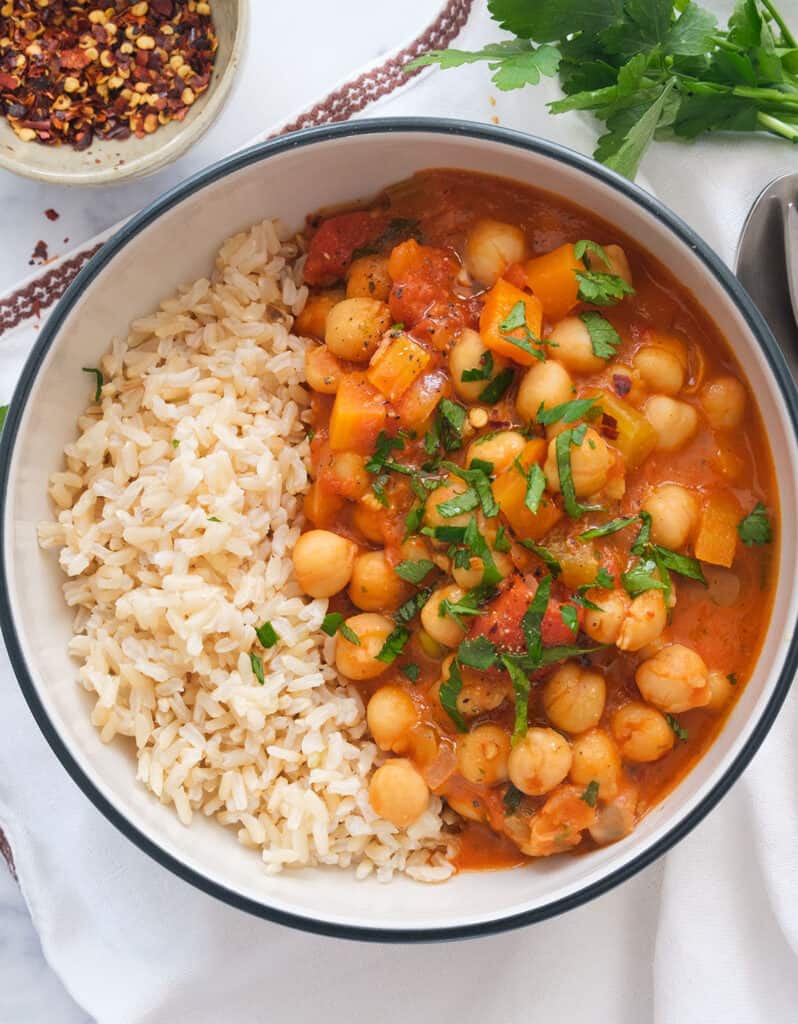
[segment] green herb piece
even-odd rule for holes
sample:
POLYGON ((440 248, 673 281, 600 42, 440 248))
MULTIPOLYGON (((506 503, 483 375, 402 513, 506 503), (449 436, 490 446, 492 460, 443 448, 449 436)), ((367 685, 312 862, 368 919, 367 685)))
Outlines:
POLYGON ((514 462, 515 469, 525 478, 527 485, 524 500, 524 504, 532 514, 537 513, 546 485, 546 477, 540 466, 535 462, 529 469, 525 469, 517 457, 514 462))
POLYGON ((531 551, 542 560, 549 570, 553 577, 557 577, 562 573, 562 568, 559 562, 550 550, 527 539, 523 539, 519 541, 522 546, 531 551))
POLYGON ((506 367, 490 381, 480 393, 478 397, 479 402, 491 405, 498 403, 512 384, 514 380, 515 373, 512 367, 506 367))
POLYGON ((643 555, 650 544, 650 539, 652 523, 652 519, 651 514, 645 511, 641 511, 638 516, 641 522, 641 528, 631 547, 631 552, 639 556, 643 555))
POLYGON ((384 507, 389 507, 389 501, 384 487, 390 478, 385 474, 381 474, 373 481, 372 490, 380 503, 384 507))
POLYGON ((424 516, 424 505, 416 505, 410 509, 405 518, 405 539, 411 535, 419 532, 424 516))
POLYGON ((592 780, 581 795, 581 799, 592 808, 596 808, 599 791, 599 784, 597 780, 592 780))
POLYGON ((683 728, 675 717, 670 714, 666 714, 666 721, 672 730, 680 741, 687 741, 689 737, 687 731, 683 728))
POLYGON ((430 429, 424 436, 423 445, 425 453, 431 456, 435 454, 440 446, 440 439, 437 418, 433 423, 430 429))
POLYGON ((324 618, 320 628, 329 636, 334 636, 345 619, 344 615, 340 613, 327 613, 324 618))
POLYGON ((440 442, 446 451, 454 451, 462 447, 462 431, 466 416, 466 411, 463 407, 447 398, 443 398, 438 406, 437 429, 440 442))
POLYGON ((479 499, 475 491, 469 488, 469 489, 442 502, 437 505, 437 511, 445 518, 451 518, 471 511, 478 507, 479 503, 479 499))
POLYGON ((357 634, 343 621, 339 627, 340 634, 349 642, 356 646, 361 646, 361 641, 357 634))
POLYGON ((563 622, 575 635, 578 631, 578 615, 577 610, 573 604, 561 604, 559 610, 563 622))
POLYGON ((581 260, 589 270, 589 265, 585 257, 587 253, 597 256, 606 266, 610 265, 609 258, 604 248, 594 241, 582 239, 574 243, 574 257, 581 260))
POLYGON ((593 527, 579 534, 579 539, 584 541, 591 540, 611 535, 622 530, 638 521, 638 515, 623 517, 609 521, 601 526, 593 527))
POLYGON ((526 307, 523 300, 519 300, 512 308, 509 314, 499 325, 499 330, 504 340, 541 361, 545 361, 545 354, 542 348, 534 347, 533 343, 538 346, 544 343, 532 333, 527 323, 526 316, 526 307), (523 335, 520 339, 509 333, 518 330, 523 331, 523 335))
POLYGON ((580 518, 585 512, 601 510, 599 506, 589 506, 580 504, 576 498, 571 466, 570 447, 579 446, 583 443, 587 426, 583 424, 578 427, 565 430, 557 436, 555 443, 555 450, 560 484, 565 510, 569 517, 575 519, 580 518))
POLYGON ((502 553, 508 553, 511 549, 511 543, 508 537, 504 526, 500 525, 497 531, 493 546, 496 551, 502 553))
POLYGON ((462 544, 464 541, 466 528, 461 526, 454 526, 442 525, 444 526, 424 527, 420 530, 421 534, 446 543, 453 544, 462 544))
POLYGON ((761 503, 757 503, 753 510, 739 523, 737 528, 741 541, 747 546, 762 545, 772 542, 772 530, 770 522, 765 506, 761 503))
POLYGON ((521 623, 527 650, 527 655, 533 665, 540 662, 542 649, 542 634, 541 630, 542 620, 548 606, 552 581, 552 576, 548 575, 539 581, 538 588, 523 617, 521 623))
POLYGON ((171 444, 173 448, 177 449, 180 445, 180 441, 177 439, 172 439, 171 444))
POLYGON ((104 383, 103 375, 100 369, 89 367, 82 367, 82 371, 91 374, 95 376, 95 392, 94 399, 95 403, 99 402, 101 398, 101 394, 104 383))
POLYGON ((494 364, 493 356, 491 351, 487 350, 480 357, 479 366, 471 369, 464 370, 461 375, 461 382, 489 381, 493 372, 494 364))
POLYGON ((411 622, 420 611, 431 595, 431 590, 427 589, 422 589, 402 604, 394 613, 393 617, 396 622, 400 624, 405 624, 411 622))
POLYGON ((732 686, 738 685, 738 681, 736 673, 732 672, 727 675, 727 679, 732 686))
MULTIPOLYGON (((477 524, 476 517, 472 516, 465 530, 463 542, 470 554, 482 560, 483 566, 482 586, 489 587, 497 583, 502 579, 502 575, 498 570, 489 545, 480 532, 477 524)), ((470 567, 470 558, 466 564, 461 567, 465 568, 470 567)))
POLYGON ((386 639, 375 659, 390 665, 402 652, 410 637, 410 632, 402 625, 395 627, 386 639))
POLYGON ((276 645, 279 640, 279 636, 271 623, 267 621, 256 629, 256 634, 261 645, 265 648, 270 648, 276 645))
POLYGON ((401 433, 395 437, 390 437, 384 429, 378 436, 375 446, 375 450, 364 466, 370 473, 381 474, 387 470, 411 476, 416 472, 415 468, 402 465, 389 458, 392 452, 404 450, 405 446, 404 439, 401 433))
POLYGON ((706 585, 706 581, 699 562, 695 558, 677 553, 658 545, 651 545, 652 556, 658 565, 687 578, 693 579, 706 585))
POLYGON ((459 665, 457 660, 453 660, 450 667, 448 678, 441 683, 439 690, 439 697, 441 705, 447 713, 458 731, 465 733, 468 729, 457 706, 457 699, 462 689, 463 683, 459 665))
POLYGON ((467 51, 452 49, 431 51, 405 65, 407 72, 435 63, 444 70, 481 61, 487 62, 492 73, 492 80, 498 89, 506 91, 537 84, 542 76, 553 77, 556 73, 561 53, 554 47, 545 45, 535 48, 527 41, 518 39, 488 44, 480 51, 467 51))
POLYGON ((382 234, 372 242, 356 248, 352 254, 352 260, 357 259, 363 256, 376 254, 389 247, 393 247, 399 242, 414 237, 417 241, 421 241, 421 229, 419 221, 411 218, 392 218, 382 234))
POLYGON ((310 428, 307 433, 307 438, 308 442, 312 442, 315 436, 315 431, 311 428, 310 428))
POLYGON ((629 570, 621 575, 621 582, 628 593, 633 597, 650 590, 657 590, 668 591, 668 585, 658 576, 658 567, 654 559, 642 559, 629 570))
POLYGON ((486 517, 491 518, 498 515, 499 509, 492 492, 491 481, 492 464, 478 459, 473 459, 470 468, 465 469, 451 462, 442 462, 441 466, 470 485, 477 497, 482 510, 486 517))
POLYGON ((511 783, 509 783, 502 799, 506 812, 508 816, 514 814, 518 809, 523 798, 523 793, 511 783))
POLYGON ((465 639, 460 643, 457 656, 460 663, 478 670, 484 670, 495 664, 497 658, 496 649, 493 643, 484 636, 479 636, 471 640, 465 639))
POLYGON ((215 516, 210 516, 207 520, 208 522, 219 523, 222 521, 217 517, 215 516))
POLYGON ((585 399, 577 399, 556 405, 548 409, 543 408, 545 404, 541 404, 536 416, 537 422, 545 426, 549 426, 556 422, 561 421, 568 423, 573 423, 580 419, 592 418, 601 411, 594 406, 598 399, 594 397, 585 399))
POLYGON ((599 313, 594 311, 589 311, 581 314, 580 318, 587 328, 590 336, 592 349, 595 356, 604 360, 613 359, 621 343, 621 338, 612 324, 599 313))
POLYGON ((614 305, 628 295, 636 294, 634 288, 618 275, 587 270, 574 272, 579 284, 578 297, 580 301, 600 306, 607 306, 614 305))
POLYGON ((502 656, 500 660, 510 677, 514 692, 515 708, 514 726, 512 740, 513 745, 523 738, 527 731, 528 725, 528 705, 530 689, 530 681, 522 669, 512 660, 506 656, 502 656))
POLYGON ((264 685, 265 680, 262 660, 259 655, 258 655, 250 651, 249 656, 252 670, 259 685, 264 685))
POLYGON ((415 585, 420 584, 428 574, 435 569, 434 563, 427 559, 422 559, 418 560, 404 560, 398 563, 394 568, 395 573, 402 579, 415 585))
POLYGON ((462 616, 477 616, 481 614, 481 605, 485 602, 480 600, 474 595, 474 591, 468 591, 460 601, 455 602, 445 599, 440 602, 438 614, 440 618, 447 616, 451 618, 461 626, 461 628, 466 628, 462 620, 462 616))
POLYGON ((421 670, 419 665, 411 662, 401 666, 399 670, 403 676, 408 679, 411 683, 415 684, 418 680, 420 676, 421 670))

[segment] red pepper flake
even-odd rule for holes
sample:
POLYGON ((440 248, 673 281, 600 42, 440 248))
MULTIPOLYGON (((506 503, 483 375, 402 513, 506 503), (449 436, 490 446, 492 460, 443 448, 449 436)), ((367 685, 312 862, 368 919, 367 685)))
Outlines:
POLYGON ((617 395, 621 397, 625 396, 631 391, 632 385, 631 379, 627 376, 622 374, 613 374, 613 387, 617 395))
POLYGON ((617 419, 603 412, 601 424, 601 433, 610 440, 615 440, 619 435, 617 419))
POLYGON ((42 264, 49 259, 49 253, 47 243, 42 240, 38 240, 35 245, 31 258, 29 261, 29 265, 42 264))
POLYGON ((57 221, 61 215, 53 208, 49 208, 44 211, 44 213, 48 220, 53 221, 57 221))

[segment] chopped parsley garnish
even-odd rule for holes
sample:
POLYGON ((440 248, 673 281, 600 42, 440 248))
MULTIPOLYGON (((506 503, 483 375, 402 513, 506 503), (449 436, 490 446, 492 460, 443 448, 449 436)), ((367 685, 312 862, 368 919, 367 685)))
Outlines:
POLYGON ((264 685, 264 675, 262 659, 257 654, 250 652, 249 657, 253 673, 257 681, 260 685, 264 685))
POLYGON ((400 435, 391 438, 384 429, 378 436, 375 446, 375 450, 365 465, 366 470, 373 474, 383 474, 387 470, 413 477, 416 471, 414 467, 408 467, 396 462, 390 458, 391 452, 395 450, 405 450, 404 438, 400 435))
POLYGON ((609 258, 604 248, 600 245, 592 240, 582 239, 574 243, 574 255, 576 259, 582 260, 585 266, 589 268, 589 264, 585 257, 587 253, 594 255, 601 259, 606 267, 610 265, 609 258))
POLYGON ((494 366, 493 354, 489 350, 480 355, 479 366, 471 369, 464 370, 461 375, 461 382, 490 381, 494 366))
POLYGON ((772 539, 772 530, 769 518, 764 505, 760 501, 754 508, 738 525, 737 529, 740 539, 746 546, 761 545, 770 543, 772 539))
POLYGON ((559 610, 563 622, 575 635, 578 631, 578 615, 577 610, 573 604, 561 604, 559 610))
POLYGON ((475 491, 469 488, 464 492, 455 495, 437 505, 437 510, 442 517, 446 518, 451 518, 471 511, 479 506, 479 499, 475 491))
POLYGON ((441 462, 441 467, 467 482, 477 497, 482 510, 486 517, 496 517, 500 511, 492 492, 490 475, 493 469, 492 464, 478 459, 472 459, 470 468, 465 469, 451 462, 441 462))
POLYGON ((658 567, 655 561, 649 558, 643 558, 629 570, 621 575, 621 582, 628 593, 633 597, 650 590, 668 591, 668 584, 661 579, 658 573, 658 567))
POLYGON ((463 628, 465 628, 460 616, 479 616, 481 607, 487 598, 478 587, 466 593, 460 601, 455 602, 445 599, 440 602, 438 612, 439 617, 449 616, 463 628))
POLYGON ((581 799, 592 808, 596 807, 599 791, 599 784, 597 780, 592 780, 581 795, 581 799))
POLYGON ((494 548, 497 552, 504 553, 508 553, 511 549, 511 543, 508 537, 504 526, 500 524, 494 542, 494 548))
POLYGON ((510 783, 502 799, 507 815, 511 815, 515 813, 520 805, 523 798, 523 793, 511 783, 510 783))
POLYGON ((410 637, 410 632, 403 625, 396 626, 386 639, 380 651, 376 656, 376 659, 387 664, 391 664, 403 651, 410 637))
POLYGON ((171 444, 173 448, 177 449, 180 445, 180 441, 177 439, 172 439, 171 444))
POLYGON ((394 613, 393 618, 397 623, 402 624, 411 622, 419 612, 431 595, 431 590, 423 588, 401 605, 394 613))
POLYGON ((637 522, 639 519, 638 515, 630 515, 632 516, 623 517, 612 520, 600 526, 590 528, 579 535, 579 539, 584 541, 591 540, 611 535, 637 522))
POLYGON ((568 423, 572 423, 584 418, 593 418, 601 411, 595 407, 596 397, 584 399, 575 399, 551 407, 547 410, 542 402, 536 417, 537 422, 545 426, 551 425, 556 422, 561 421, 568 423))
POLYGON ((400 667, 399 672, 412 683, 415 684, 419 679, 421 670, 419 664, 410 662, 400 667))
POLYGON ((525 303, 520 299, 512 308, 509 314, 499 325, 499 330, 503 339, 541 361, 545 361, 545 354, 542 348, 534 347, 532 343, 539 346, 544 343, 532 333, 527 323, 525 303), (519 331, 523 332, 521 337, 514 336, 508 332, 519 331))
POLYGON ((442 682, 438 692, 441 705, 452 720, 458 731, 467 732, 467 727, 460 712, 457 707, 457 699, 462 689, 463 682, 458 661, 453 660, 450 667, 448 678, 442 682))
POLYGON ((461 526, 456 526, 442 525, 444 526, 424 527, 420 530, 421 534, 446 543, 453 544, 462 544, 464 541, 466 528, 461 526))
POLYGON ((484 670, 496 663, 497 656, 496 649, 493 643, 484 636, 478 636, 472 640, 464 639, 458 649, 458 660, 463 664, 476 669, 484 670))
POLYGON ((580 318, 587 328, 589 332, 593 354, 597 357, 606 360, 613 358, 621 344, 621 338, 612 324, 599 313, 594 311, 589 311, 581 314, 580 318))
POLYGON ((635 289, 621 277, 614 274, 586 270, 582 271, 574 271, 579 285, 578 297, 580 301, 600 306, 609 306, 615 304, 626 296, 635 294, 635 289))
POLYGON ((443 398, 439 405, 439 412, 437 422, 437 429, 440 442, 446 451, 453 451, 462 447, 462 431, 466 416, 466 409, 448 398, 443 398))
POLYGON ((419 560, 404 560, 400 562, 395 566, 394 570, 400 578, 417 586, 435 567, 434 563, 427 559, 421 559, 419 560))
POLYGON ((91 374, 95 376, 95 392, 94 399, 95 403, 100 401, 102 389, 104 382, 103 374, 100 369, 91 367, 82 367, 82 371, 91 374))
POLYGON ((326 614, 320 629, 330 636, 334 636, 336 632, 340 632, 342 636, 354 645, 360 646, 360 639, 351 628, 345 622, 345 616, 341 613, 334 612, 326 614))
POLYGON ((679 740, 683 741, 687 741, 689 737, 687 732, 673 715, 669 714, 665 716, 668 724, 679 740))
POLYGON ((524 505, 533 514, 537 514, 546 485, 546 477, 539 464, 535 463, 527 469, 521 464, 520 460, 516 457, 514 465, 520 474, 525 478, 527 485, 524 500, 524 505))
MULTIPOLYGON (((473 556, 481 559, 483 563, 483 571, 482 586, 491 586, 499 582, 502 576, 497 567, 488 543, 479 531, 475 515, 472 516, 465 530, 463 542, 468 550, 473 556)), ((470 564, 470 561, 462 567, 467 568, 470 564)))
POLYGON ((586 424, 582 424, 578 427, 568 429, 557 436, 555 443, 555 450, 561 491, 563 496, 565 510, 569 517, 575 519, 580 518, 585 512, 599 510, 600 506, 589 506, 580 504, 576 498, 572 472, 570 450, 571 446, 581 446, 584 440, 587 428, 586 424))
POLYGON ((256 629, 256 634, 261 645, 265 648, 270 648, 276 645, 279 640, 279 636, 271 623, 267 621, 256 629))
POLYGON ((207 521, 210 522, 216 523, 220 523, 221 521, 218 517, 214 516, 210 516, 207 521))
POLYGON ((523 617, 521 623, 527 649, 527 655, 533 664, 539 662, 542 650, 542 639, 541 626, 543 617, 547 609, 552 583, 552 575, 544 577, 539 583, 538 588, 523 617))
POLYGON ((555 578, 561 574, 562 568, 559 562, 550 550, 527 539, 521 539, 519 542, 522 546, 531 551, 539 558, 541 559, 555 578))
POLYGON ((706 581, 699 562, 695 558, 677 553, 658 545, 650 545, 652 556, 659 566, 685 577, 696 580, 706 585, 706 581))
POLYGON ((405 538, 415 533, 419 532, 424 516, 424 506, 420 504, 410 509, 405 518, 405 538))
POLYGON ((431 456, 436 453, 440 445, 440 440, 437 422, 436 420, 425 435, 423 441, 423 445, 425 453, 431 456))
POLYGON ((341 635, 349 642, 356 646, 361 646, 361 641, 357 634, 344 621, 339 628, 341 635))
POLYGON ((512 743, 516 744, 526 733, 528 726, 528 704, 530 688, 530 682, 524 671, 512 660, 506 656, 502 656, 501 661, 509 676, 513 687, 515 706, 515 713, 512 743))
POLYGON ((511 367, 507 367, 498 374, 485 387, 480 393, 478 397, 478 401, 486 404, 493 405, 500 401, 513 382, 515 376, 514 371, 511 367))
POLYGON ((641 528, 631 547, 631 552, 639 556, 643 555, 650 542, 652 519, 651 514, 645 511, 641 511, 638 516, 641 522, 641 528))

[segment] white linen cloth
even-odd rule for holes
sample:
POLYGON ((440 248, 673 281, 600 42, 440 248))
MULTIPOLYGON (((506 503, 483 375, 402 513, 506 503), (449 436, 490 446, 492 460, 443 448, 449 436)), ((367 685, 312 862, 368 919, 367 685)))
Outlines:
MULTIPOLYGON (((613 1024, 742 1024, 795 1021, 798 1011, 798 709, 793 692, 757 758, 719 807, 667 856, 613 892, 562 917, 512 933, 453 945, 379 946, 309 936, 251 918, 216 901, 169 874, 121 836, 80 793, 57 762, 28 713, 3 652, 0 662, 0 823, 13 849, 21 885, 49 961, 77 1002, 102 1024, 190 1024, 378 1020, 383 1024, 439 1020, 502 1022, 577 1020, 613 1024)), ((749 204, 769 179, 796 167, 795 149, 773 139, 713 138, 691 146, 657 143, 649 153, 639 180, 685 218, 729 263, 749 204)), ((558 93, 554 83, 506 95, 495 92, 485 67, 428 73, 364 111, 364 116, 426 114, 499 121, 590 153, 598 126, 586 115, 548 116, 544 104, 558 93)), ((35 333, 28 323, 0 340, 0 400, 6 401, 35 333)), ((456 46, 473 49, 498 35, 479 1, 456 46)), ((798 2, 782 0, 781 8, 795 24, 798 2)), ((705 3, 725 16, 729 4, 705 3)))

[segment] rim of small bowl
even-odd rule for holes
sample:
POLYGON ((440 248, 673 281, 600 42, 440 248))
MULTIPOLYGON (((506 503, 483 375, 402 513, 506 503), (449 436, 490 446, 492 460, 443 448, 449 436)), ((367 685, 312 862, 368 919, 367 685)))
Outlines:
MULTIPOLYGON (((34 163, 29 164, 20 158, 6 155, 0 145, 0 168, 31 180, 68 187, 98 186, 117 184, 157 172, 181 157, 208 132, 222 111, 242 62, 249 24, 249 0, 235 0, 236 27, 229 57, 217 81, 198 102, 196 115, 182 122, 180 128, 172 138, 131 162, 122 164, 113 163, 94 169, 88 168, 70 169, 68 156, 61 170, 47 170, 34 163)), ((69 154, 72 149, 62 146, 62 150, 69 154)), ((157 140, 157 134, 150 137, 157 140)))
POLYGON ((466 925, 405 929, 342 924, 282 910, 242 895, 188 866, 143 833, 97 790, 70 752, 43 708, 17 636, 9 594, 5 549, 6 504, 10 466, 22 414, 41 363, 59 333, 63 321, 82 296, 85 286, 141 231, 187 197, 245 167, 283 151, 355 135, 422 133, 457 135, 527 150, 567 165, 597 178, 659 220, 698 256, 743 317, 752 337, 764 354, 784 400, 795 444, 798 448, 798 390, 770 328, 740 283, 720 258, 683 220, 638 186, 596 162, 566 147, 517 131, 465 121, 439 118, 412 117, 371 119, 314 128, 258 144, 210 166, 169 191, 127 222, 81 270, 50 316, 28 358, 12 398, 0 443, 0 624, 18 684, 41 731, 68 774, 103 815, 144 852, 180 878, 233 907, 271 921, 316 934, 378 942, 427 942, 489 935, 532 924, 577 907, 605 893, 649 865, 689 833, 724 796, 749 763, 772 726, 798 668, 798 622, 793 632, 784 662, 769 699, 751 733, 723 775, 696 806, 657 841, 614 870, 565 897, 517 913, 466 925))

